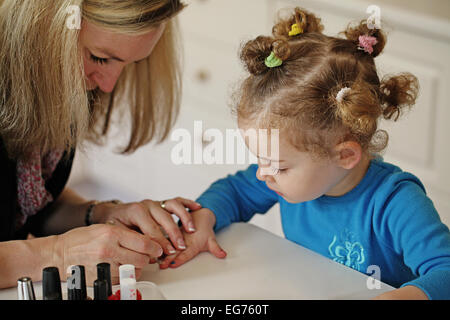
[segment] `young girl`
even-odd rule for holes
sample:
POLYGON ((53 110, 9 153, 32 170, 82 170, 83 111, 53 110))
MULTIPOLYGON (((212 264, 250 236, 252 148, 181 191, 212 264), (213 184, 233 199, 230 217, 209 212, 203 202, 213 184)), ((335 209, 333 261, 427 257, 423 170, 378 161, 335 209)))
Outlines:
POLYGON ((247 146, 260 160, 258 164, 214 183, 196 200, 204 207, 192 214, 197 231, 185 236, 189 248, 178 255, 167 258, 160 268, 177 267, 203 251, 209 251, 219 258, 227 256, 215 241, 214 232, 234 222, 250 220, 255 213, 265 213, 278 201, 280 205, 282 224, 286 238, 338 262, 364 273, 371 264, 380 267, 381 280, 399 289, 384 294, 379 298, 397 298, 450 299, 450 235, 448 227, 441 222, 432 202, 426 195, 424 187, 417 177, 383 161, 377 154, 387 146, 387 133, 376 128, 380 117, 397 120, 401 110, 414 104, 418 90, 418 80, 409 73, 379 79, 373 59, 382 52, 386 42, 385 34, 379 29, 371 29, 365 20, 355 26, 350 26, 343 32, 344 38, 331 37, 320 33, 323 29, 319 19, 309 12, 296 8, 294 14, 288 20, 280 20, 273 28, 273 36, 260 36, 244 44, 240 56, 250 74, 241 87, 236 109, 240 129, 260 128, 279 129, 279 154, 267 157, 247 142, 247 146))

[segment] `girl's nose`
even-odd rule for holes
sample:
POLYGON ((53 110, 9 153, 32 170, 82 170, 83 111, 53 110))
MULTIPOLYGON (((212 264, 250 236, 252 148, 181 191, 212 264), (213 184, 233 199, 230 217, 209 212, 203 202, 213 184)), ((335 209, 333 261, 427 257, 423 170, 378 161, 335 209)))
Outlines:
POLYGON ((264 171, 267 171, 262 169, 259 165, 256 173, 256 175, 257 179, 262 181, 266 181, 270 176, 264 171))

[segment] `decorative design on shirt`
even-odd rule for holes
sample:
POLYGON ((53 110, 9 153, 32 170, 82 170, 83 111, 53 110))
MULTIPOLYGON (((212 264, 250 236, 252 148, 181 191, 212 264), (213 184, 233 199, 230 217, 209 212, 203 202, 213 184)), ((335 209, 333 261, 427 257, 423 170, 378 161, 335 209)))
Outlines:
POLYGON ((34 150, 28 160, 19 159, 17 162, 17 189, 18 203, 21 211, 16 221, 16 229, 18 229, 25 224, 28 217, 35 214, 49 203, 53 201, 53 196, 45 187, 46 181, 50 179, 52 175, 63 155, 64 150, 53 150, 42 156, 39 150, 34 150))
POLYGON ((345 265, 359 271, 361 266, 365 262, 364 249, 360 242, 356 241, 354 235, 350 232, 348 230, 344 230, 341 234, 339 239, 335 234, 332 241, 328 248, 331 258, 335 261, 345 265))

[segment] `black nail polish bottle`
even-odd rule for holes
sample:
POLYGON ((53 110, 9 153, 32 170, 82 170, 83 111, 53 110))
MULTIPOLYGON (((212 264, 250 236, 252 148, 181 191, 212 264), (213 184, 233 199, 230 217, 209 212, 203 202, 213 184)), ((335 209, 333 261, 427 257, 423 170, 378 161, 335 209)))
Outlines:
POLYGON ((42 292, 43 300, 62 300, 62 292, 60 278, 59 271, 57 267, 47 267, 43 269, 42 284, 42 292))

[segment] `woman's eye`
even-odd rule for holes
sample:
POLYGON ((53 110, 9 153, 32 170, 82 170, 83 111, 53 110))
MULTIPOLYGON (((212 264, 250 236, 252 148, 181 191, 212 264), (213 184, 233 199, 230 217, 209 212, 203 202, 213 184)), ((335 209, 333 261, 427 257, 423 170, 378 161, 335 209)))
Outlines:
POLYGON ((103 65, 105 63, 107 63, 108 59, 104 58, 100 58, 91 54, 90 57, 92 61, 98 64, 103 65))

